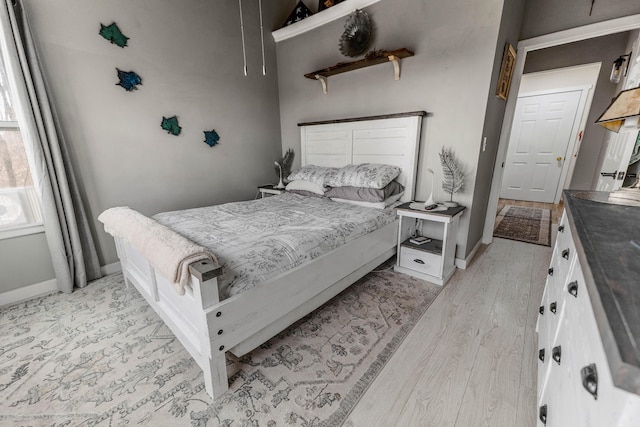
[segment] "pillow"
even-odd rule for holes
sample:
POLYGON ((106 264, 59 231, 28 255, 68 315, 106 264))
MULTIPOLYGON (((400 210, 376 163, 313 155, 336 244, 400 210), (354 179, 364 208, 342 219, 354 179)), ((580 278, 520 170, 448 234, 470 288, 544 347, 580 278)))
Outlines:
POLYGON ((324 195, 324 187, 322 184, 318 184, 313 182, 301 180, 292 181, 285 187, 286 191, 298 190, 307 191, 320 195, 324 195))
POLYGON ((399 175, 401 171, 400 167, 392 165, 368 163, 353 165, 348 165, 340 168, 336 174, 328 177, 325 185, 332 187, 341 187, 346 186, 365 187, 381 189, 387 185, 399 175))
MULTIPOLYGON (((287 190, 287 192, 296 194, 309 197, 316 197, 321 198, 325 196, 317 193, 305 190, 301 190, 291 189, 292 190, 287 190)), ((300 182, 302 181, 298 181, 296 182, 300 182)))
POLYGON ((351 204, 359 206, 380 209, 384 209, 393 204, 397 202, 403 195, 404 191, 392 196, 381 202, 369 202, 336 198, 331 198, 332 201, 343 203, 351 204))
POLYGON ((317 166, 315 165, 307 165, 296 171, 290 174, 287 178, 288 181, 294 181, 299 180, 311 182, 322 185, 326 185, 325 182, 328 176, 334 175, 338 170, 338 168, 317 166))
POLYGON ((401 184, 394 180, 382 189, 378 189, 365 187, 343 186, 344 187, 331 187, 324 195, 331 198, 333 197, 350 200, 369 202, 381 202, 394 195, 404 191, 404 188, 401 184))

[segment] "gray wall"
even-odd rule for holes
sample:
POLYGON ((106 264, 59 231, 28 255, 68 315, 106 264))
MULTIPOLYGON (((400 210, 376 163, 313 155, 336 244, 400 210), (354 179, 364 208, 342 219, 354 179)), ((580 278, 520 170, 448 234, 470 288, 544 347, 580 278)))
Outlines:
POLYGON ((603 63, 601 68, 578 157, 577 157, 574 171, 571 181, 570 188, 574 189, 589 190, 593 189, 593 178, 597 175, 599 168, 598 164, 606 130, 602 127, 594 123, 606 108, 617 93, 617 86, 609 81, 612 63, 618 56, 629 52, 625 51, 629 36, 629 32, 625 32, 530 52, 526 59, 524 73, 528 73, 598 62, 603 63))
POLYGON ((585 0, 527 0, 525 8, 525 14, 520 39, 525 39, 598 22, 640 13, 640 0, 596 0, 590 16, 591 1, 585 0))
MULTIPOLYGON (((284 18, 265 2, 264 12, 267 76, 262 76, 258 6, 251 1, 243 6, 249 77, 242 74, 242 51, 237 1, 205 2, 197 0, 95 0, 90 2, 79 0, 24 0, 42 63, 79 180, 83 199, 96 236, 101 264, 105 265, 117 261, 113 240, 102 229, 96 218, 104 209, 124 204, 149 215, 164 211, 254 198, 257 185, 275 181, 273 163, 281 154, 275 47, 270 33, 284 18), (107 25, 115 21, 130 41, 124 50, 98 36, 101 22, 107 25), (117 85, 116 67, 140 74, 144 83, 137 91, 127 92, 117 85), (177 138, 160 129, 161 117, 175 115, 179 118, 183 133, 177 138), (221 137, 220 144, 212 149, 205 144, 203 131, 215 129, 221 137)), ((42 268, 25 256, 24 261, 8 267, 10 277, 30 277, 30 270, 42 268)), ((27 253, 39 250, 43 239, 32 239, 19 246, 27 253)), ((2 243, 11 251, 18 238, 2 243)))
MULTIPOLYGON (((493 73, 490 80, 491 85, 486 103, 486 113, 482 135, 487 138, 486 150, 479 153, 477 174, 473 198, 473 213, 469 230, 469 250, 473 249, 473 245, 480 241, 483 233, 492 181, 495 162, 505 109, 506 101, 495 96, 501 67, 505 44, 509 43, 516 48, 523 14, 524 5, 524 1, 505 1, 499 34, 496 46, 493 67, 493 73)), ((517 96, 510 90, 509 96, 517 96)))
POLYGON ((30 235, 7 239, 0 239, 0 289, 0 293, 12 290, 53 279, 54 275, 52 263, 44 233, 39 233, 30 235))
MULTIPOLYGON (((482 233, 484 213, 472 206, 487 100, 491 91, 503 3, 499 0, 477 2, 469 0, 455 0, 444 2, 427 2, 420 0, 386 0, 366 8, 374 24, 376 35, 372 47, 389 50, 405 47, 415 52, 415 56, 402 60, 401 79, 394 82, 391 64, 383 64, 328 78, 328 95, 322 95, 320 83, 304 78, 305 73, 354 59, 342 56, 338 49, 338 41, 344 27, 344 18, 322 27, 277 44, 279 77, 281 129, 284 149, 290 147, 299 152, 299 122, 423 110, 431 113, 423 122, 423 127, 416 197, 423 200, 427 197, 431 184, 426 167, 436 170, 435 198, 441 201, 446 197, 440 186, 442 175, 438 154, 442 146, 452 147, 466 174, 465 189, 453 199, 470 208, 462 217, 458 241, 458 257, 464 257, 476 242, 469 241, 470 223, 479 224, 473 234, 482 233)), ((500 113, 496 113, 496 120, 501 121, 500 113)))

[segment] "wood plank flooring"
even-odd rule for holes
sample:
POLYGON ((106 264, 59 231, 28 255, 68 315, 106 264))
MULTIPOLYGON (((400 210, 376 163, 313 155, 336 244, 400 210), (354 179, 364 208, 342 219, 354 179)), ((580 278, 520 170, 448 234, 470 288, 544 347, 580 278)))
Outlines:
POLYGON ((458 270, 370 387, 344 424, 348 427, 391 426, 521 427, 536 426, 536 315, 542 295, 546 272, 553 250, 548 247, 495 238, 493 243, 480 249, 470 266, 465 270, 458 270))

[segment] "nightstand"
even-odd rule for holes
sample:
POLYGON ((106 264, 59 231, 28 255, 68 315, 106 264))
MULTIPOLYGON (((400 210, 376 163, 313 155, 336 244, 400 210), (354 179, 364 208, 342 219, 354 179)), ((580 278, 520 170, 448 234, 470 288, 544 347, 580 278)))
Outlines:
POLYGON ((459 219, 465 208, 461 206, 437 211, 414 210, 409 207, 411 203, 405 203, 397 207, 397 214, 399 218, 397 257, 395 271, 404 273, 442 286, 448 281, 455 271, 455 255, 456 241, 459 219), (416 230, 420 230, 424 236, 431 238, 430 242, 419 245, 410 242, 411 235, 416 230))
POLYGON ((258 189, 260 194, 260 198, 262 198, 266 197, 270 195, 276 195, 281 194, 285 192, 285 188, 281 189, 274 188, 274 185, 262 185, 264 186, 259 186, 258 189))

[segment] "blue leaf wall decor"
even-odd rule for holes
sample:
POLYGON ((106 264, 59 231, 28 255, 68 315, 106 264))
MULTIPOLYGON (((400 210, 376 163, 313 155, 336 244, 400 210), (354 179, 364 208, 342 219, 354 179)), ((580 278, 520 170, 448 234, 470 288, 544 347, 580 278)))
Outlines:
POLYGON ((118 76, 119 82, 115 84, 122 86, 125 90, 130 91, 137 89, 137 85, 142 85, 141 77, 136 73, 132 71, 126 72, 116 68, 118 76))
POLYGON ((127 41, 129 38, 122 33, 115 22, 108 26, 101 24, 101 28, 99 33, 102 37, 114 44, 122 48, 127 47, 127 41))
POLYGON ((218 144, 220 137, 216 131, 214 130, 210 130, 212 131, 204 131, 205 137, 205 141, 203 141, 211 147, 213 147, 218 144))
POLYGON ((163 116, 162 122, 161 125, 162 129, 167 130, 168 133, 173 135, 176 136, 180 134, 182 128, 178 125, 178 120, 176 116, 174 114, 174 116, 167 118, 163 116))

